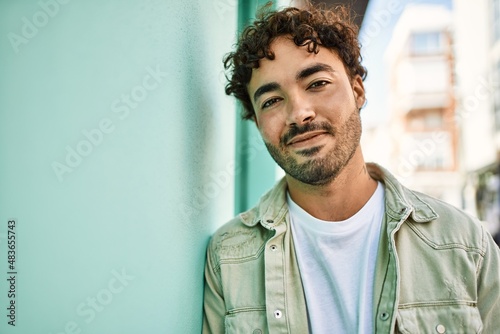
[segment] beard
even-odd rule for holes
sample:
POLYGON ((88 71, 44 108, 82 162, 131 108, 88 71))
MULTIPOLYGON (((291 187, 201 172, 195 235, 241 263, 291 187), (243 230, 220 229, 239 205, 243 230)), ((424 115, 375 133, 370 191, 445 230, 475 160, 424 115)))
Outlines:
POLYGON ((344 123, 335 128, 329 122, 312 123, 308 123, 302 126, 291 128, 286 134, 281 137, 279 147, 266 142, 264 142, 271 156, 276 162, 287 174, 300 181, 306 184, 313 185, 324 185, 332 182, 349 162, 354 155, 359 145, 361 136, 361 121, 358 109, 355 109, 344 123), (305 149, 296 152, 296 154, 309 158, 305 162, 299 163, 287 148, 286 143, 294 136, 316 130, 323 130, 336 139, 334 147, 322 157, 314 158, 317 153, 320 152, 323 146, 318 146, 305 149))

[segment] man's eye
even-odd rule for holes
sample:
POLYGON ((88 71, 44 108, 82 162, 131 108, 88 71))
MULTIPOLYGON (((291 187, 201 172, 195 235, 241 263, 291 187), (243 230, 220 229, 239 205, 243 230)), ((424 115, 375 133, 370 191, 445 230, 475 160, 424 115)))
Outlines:
POLYGON ((268 100, 267 100, 262 104, 261 108, 264 109, 269 107, 276 103, 281 99, 279 98, 272 98, 268 100))
POLYGON ((320 80, 315 82, 314 82, 307 88, 316 88, 328 85, 331 82, 324 80, 320 80))

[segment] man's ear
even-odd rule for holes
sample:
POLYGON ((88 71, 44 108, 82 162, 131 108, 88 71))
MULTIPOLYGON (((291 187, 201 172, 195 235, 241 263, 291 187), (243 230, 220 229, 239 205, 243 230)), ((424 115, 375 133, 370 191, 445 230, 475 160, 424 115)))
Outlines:
POLYGON ((365 95, 365 91, 363 83, 363 81, 360 75, 356 75, 352 80, 352 87, 355 100, 357 108, 360 109, 365 103, 366 99, 365 95))

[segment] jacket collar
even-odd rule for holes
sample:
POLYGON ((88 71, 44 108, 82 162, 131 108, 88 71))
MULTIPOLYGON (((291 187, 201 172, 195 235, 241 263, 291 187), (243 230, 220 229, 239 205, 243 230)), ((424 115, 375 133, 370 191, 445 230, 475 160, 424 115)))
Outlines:
POLYGON ((374 163, 367 163, 367 168, 370 175, 376 180, 381 182, 385 185, 386 207, 386 214, 395 219, 400 219, 410 211, 412 220, 417 223, 426 223, 438 218, 439 216, 431 206, 420 197, 418 193, 405 187, 386 169, 374 163))
POLYGON ((288 207, 286 203, 286 198, 287 184, 284 176, 272 189, 262 196, 257 206, 247 211, 240 214, 240 217, 244 224, 250 226, 254 226, 259 223, 270 230, 276 225, 283 221, 284 216, 288 213, 288 207))
MULTIPOLYGON (((412 191, 405 187, 389 172, 385 168, 373 163, 367 163, 367 169, 371 176, 376 180, 381 182, 385 185, 386 207, 386 214, 394 219, 399 220, 410 214, 413 221, 417 223, 425 223, 438 218, 438 215, 430 205, 420 198, 416 192, 412 191)), ((287 184, 285 178, 282 178, 271 190, 261 197, 258 205, 248 211, 241 213, 240 217, 243 223, 248 226, 254 226, 260 223, 263 226, 268 229, 272 229, 283 222, 288 210, 286 199, 287 184)))

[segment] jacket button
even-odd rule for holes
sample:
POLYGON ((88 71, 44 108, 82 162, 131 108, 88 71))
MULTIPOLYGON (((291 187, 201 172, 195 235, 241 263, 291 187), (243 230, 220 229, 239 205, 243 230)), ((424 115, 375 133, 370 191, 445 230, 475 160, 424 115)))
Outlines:
POLYGON ((276 251, 277 250, 277 246, 275 245, 271 245, 270 248, 272 251, 276 251))
POLYGON ((380 319, 384 321, 388 320, 390 315, 389 314, 388 312, 382 312, 380 315, 380 319))
POLYGON ((260 329, 256 329, 251 333, 254 334, 262 334, 262 331, 260 329))
POLYGON ((440 334, 444 334, 446 331, 446 329, 444 325, 440 324, 438 326, 437 324, 436 331, 440 334))
POLYGON ((274 315, 276 319, 280 319, 282 316, 282 312, 279 310, 275 310, 274 313, 274 315))

